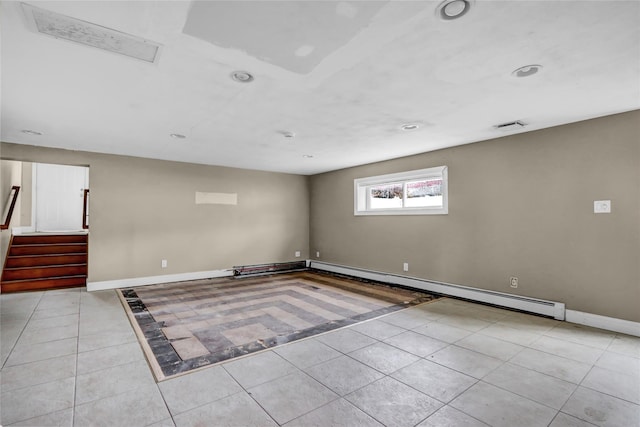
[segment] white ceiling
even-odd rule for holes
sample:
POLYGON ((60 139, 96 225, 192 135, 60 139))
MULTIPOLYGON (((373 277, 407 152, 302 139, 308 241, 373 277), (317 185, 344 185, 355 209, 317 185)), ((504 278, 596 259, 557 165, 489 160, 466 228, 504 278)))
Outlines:
POLYGON ((529 124, 518 133, 640 108, 640 1, 499 1, 475 0, 469 13, 457 20, 444 21, 434 13, 440 1, 225 1, 109 1, 27 2, 28 4, 162 44, 157 61, 151 63, 38 33, 32 29, 20 2, 1 2, 2 140, 7 142, 301 174, 313 174, 502 136, 506 135, 492 126, 517 119, 529 124), (542 64, 541 72, 525 78, 512 77, 512 71, 527 64, 542 64), (246 70, 255 77, 251 83, 238 83, 229 77, 235 70, 246 70), (421 124, 414 132, 399 129, 404 123, 421 124), (22 133, 26 129, 42 132, 40 136, 22 133), (185 139, 171 138, 172 133, 186 135, 185 139), (286 138, 284 132, 293 132, 296 137, 286 138))

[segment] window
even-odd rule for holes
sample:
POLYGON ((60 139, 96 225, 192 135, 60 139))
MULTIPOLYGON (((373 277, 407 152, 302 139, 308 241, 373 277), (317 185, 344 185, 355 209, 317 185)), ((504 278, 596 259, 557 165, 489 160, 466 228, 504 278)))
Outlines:
POLYGON ((431 168, 378 176, 356 179, 354 181, 354 215, 415 215, 448 214, 447 175, 447 166, 431 168))

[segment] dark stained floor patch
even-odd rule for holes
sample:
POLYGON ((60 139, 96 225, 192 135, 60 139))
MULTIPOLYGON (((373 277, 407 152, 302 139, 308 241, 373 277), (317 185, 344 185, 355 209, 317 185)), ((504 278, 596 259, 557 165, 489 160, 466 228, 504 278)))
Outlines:
POLYGON ((430 294, 314 271, 300 272, 241 278, 221 278, 153 285, 119 290, 136 328, 158 381, 195 369, 353 324, 434 299, 430 294))

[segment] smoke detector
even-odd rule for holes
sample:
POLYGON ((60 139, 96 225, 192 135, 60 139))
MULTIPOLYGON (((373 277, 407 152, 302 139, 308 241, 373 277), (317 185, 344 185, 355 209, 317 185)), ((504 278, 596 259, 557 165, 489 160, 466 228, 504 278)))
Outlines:
POLYGON ((506 132, 508 132, 524 128, 527 124, 523 123, 523 122, 518 120, 518 121, 509 122, 501 124, 495 125, 494 128, 501 131, 506 132))
POLYGON ((22 3, 23 10, 27 18, 28 24, 36 32, 56 38, 73 42, 153 63, 157 58, 161 45, 157 43, 119 31, 36 7, 22 3))

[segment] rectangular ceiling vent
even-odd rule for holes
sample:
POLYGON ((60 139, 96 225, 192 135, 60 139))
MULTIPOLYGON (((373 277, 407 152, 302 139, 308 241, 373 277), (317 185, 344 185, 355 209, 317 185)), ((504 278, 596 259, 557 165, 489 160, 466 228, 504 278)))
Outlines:
POLYGON ((60 39, 66 40, 142 60, 150 63, 154 63, 158 55, 161 45, 155 42, 138 37, 112 29, 70 17, 22 3, 27 20, 34 31, 60 39))
POLYGON ((495 125, 494 128, 501 131, 506 132, 517 130, 525 127, 527 125, 526 124, 520 121, 512 121, 514 122, 502 123, 504 124, 495 125))

